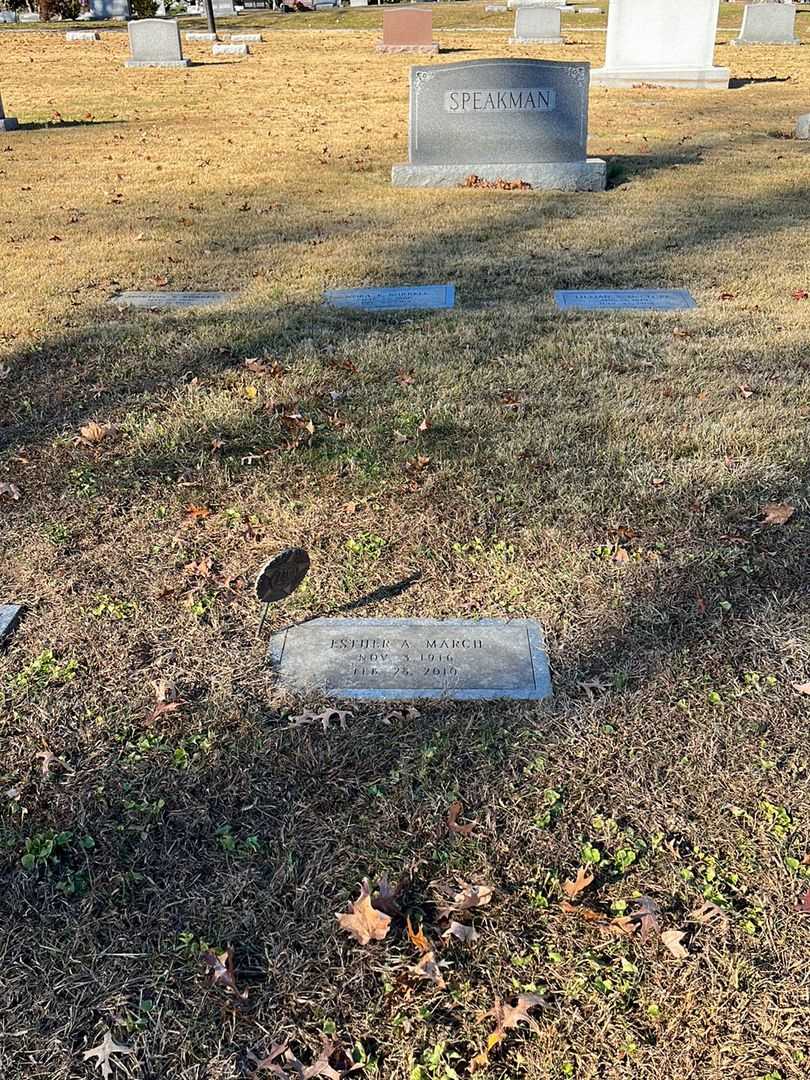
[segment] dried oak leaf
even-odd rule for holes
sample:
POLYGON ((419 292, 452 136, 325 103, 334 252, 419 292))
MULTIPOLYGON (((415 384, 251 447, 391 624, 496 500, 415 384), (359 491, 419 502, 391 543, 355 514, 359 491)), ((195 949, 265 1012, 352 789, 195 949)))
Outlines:
POLYGON ((581 866, 577 871, 576 879, 567 879, 563 884, 563 890, 565 894, 569 899, 573 899, 590 886, 594 879, 594 874, 581 866))
POLYGON ((83 1053, 83 1059, 87 1061, 95 1057, 97 1066, 101 1071, 102 1077, 106 1080, 112 1076, 112 1066, 111 1061, 114 1054, 130 1055, 135 1052, 129 1047, 114 1041, 109 1031, 107 1031, 101 1043, 83 1053))
POLYGON ((642 940, 646 940, 650 934, 660 930, 660 908, 650 897, 642 896, 637 901, 637 910, 628 917, 637 923, 640 929, 642 940))
POLYGON ((441 935, 448 940, 452 936, 457 938, 463 944, 469 944, 476 940, 479 936, 473 926, 467 926, 451 919, 448 929, 441 935))
POLYGON ((491 1017, 495 1019, 495 1029, 488 1037, 485 1048, 470 1061, 470 1071, 473 1072, 480 1068, 486 1068, 490 1063, 489 1054, 505 1037, 507 1031, 515 1028, 521 1023, 526 1023, 535 1031, 539 1030, 536 1021, 528 1015, 530 1009, 542 1004, 544 998, 535 994, 525 994, 517 997, 512 1005, 497 999, 493 1008, 478 1017, 479 1022, 491 1017))
POLYGON ((431 948, 430 944, 425 935, 422 926, 418 931, 414 931, 409 915, 406 920, 406 926, 409 940, 421 953, 425 953, 429 952, 431 948))
POLYGON ((186 518, 191 521, 197 521, 207 519, 210 515, 210 510, 207 508, 193 504, 189 504, 185 507, 184 511, 186 518))
POLYGON ((458 818, 463 812, 463 805, 460 800, 455 800, 448 809, 447 814, 447 826, 449 830, 455 834, 466 837, 470 835, 476 826, 477 822, 472 822, 462 825, 458 824, 458 818))
POLYGON ((76 441, 88 446, 92 446, 100 444, 108 434, 110 430, 110 424, 101 424, 96 421, 90 421, 80 428, 80 433, 76 441))
POLYGON ((331 723, 337 722, 341 730, 346 730, 346 720, 353 717, 353 712, 330 709, 325 709, 320 713, 308 710, 297 716, 291 716, 290 719, 294 726, 304 726, 320 721, 324 732, 328 731, 331 723))
POLYGON ((19 489, 15 484, 8 482, 0 482, 0 497, 7 497, 14 501, 19 501, 21 493, 19 489))
POLYGON ((796 289, 792 294, 793 300, 799 301, 806 300, 810 298, 810 293, 805 289, 796 289))
POLYGON ((725 911, 717 905, 707 901, 698 908, 692 911, 689 916, 690 920, 701 925, 709 925, 718 921, 726 922, 728 917, 725 911))
POLYGON ((438 909, 439 918, 448 918, 453 913, 464 911, 487 905, 491 901, 494 891, 493 887, 485 884, 471 884, 458 877, 458 882, 461 887, 460 891, 456 892, 451 901, 438 909))
POLYGON ((688 950, 683 946, 682 941, 685 936, 685 931, 669 930, 661 933, 661 941, 665 948, 677 959, 683 959, 688 958, 689 954, 688 950))
POLYGON ((801 914, 806 914, 810 915, 810 888, 800 898, 796 910, 801 914))
POLYGON ((212 949, 200 954, 200 960, 205 966, 214 986, 219 986, 241 999, 246 999, 248 995, 247 990, 240 992, 236 982, 233 949, 229 946, 223 954, 217 954, 212 949))
POLYGON ((763 524, 781 526, 785 524, 792 518, 795 513, 795 507, 786 503, 770 503, 762 506, 763 524))
POLYGON ((806 683, 793 684, 793 690, 798 694, 806 696, 810 696, 810 682, 804 682, 806 683))
POLYGON ((359 944, 366 945, 373 940, 383 940, 387 934, 392 920, 391 916, 380 910, 374 904, 368 879, 362 879, 360 897, 350 904, 350 911, 346 913, 335 913, 340 927, 352 935, 359 944))
POLYGON ((440 989, 445 989, 446 983, 441 973, 433 951, 431 950, 423 954, 418 963, 411 968, 411 971, 420 978, 430 980, 440 989))

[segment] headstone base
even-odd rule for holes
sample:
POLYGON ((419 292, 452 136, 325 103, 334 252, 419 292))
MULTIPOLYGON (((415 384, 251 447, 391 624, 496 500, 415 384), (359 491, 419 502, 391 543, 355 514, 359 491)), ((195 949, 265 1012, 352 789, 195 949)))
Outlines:
POLYGON ((564 44, 562 36, 552 37, 522 37, 512 36, 507 40, 510 45, 518 44, 519 45, 550 44, 564 44))
POLYGON ((642 85, 682 89, 727 89, 731 73, 729 68, 710 67, 702 69, 691 68, 677 69, 598 69, 591 71, 590 87, 630 88, 642 85))
POLYGON ((486 181, 521 181, 529 184, 533 190, 586 191, 604 191, 606 186, 606 161, 598 158, 590 158, 584 161, 541 163, 477 163, 436 165, 400 164, 392 166, 392 185, 398 187, 459 187, 472 175, 486 181))
POLYGON ((250 55, 249 45, 243 44, 217 43, 212 46, 212 55, 231 55, 244 57, 250 55))
POLYGON ((730 40, 729 44, 737 46, 758 45, 776 46, 777 45, 791 45, 793 46, 801 44, 801 40, 797 38, 767 41, 763 40, 758 41, 756 40, 740 38, 735 38, 730 40))
POLYGON ((419 53, 424 54, 437 55, 440 51, 438 43, 430 45, 386 45, 379 41, 376 46, 376 51, 382 53, 419 53))
POLYGON ((18 130, 19 128, 18 120, 15 118, 5 116, 7 117, 0 118, 0 132, 8 132, 18 130))
POLYGON ((99 32, 94 31, 68 31, 65 35, 65 39, 67 42, 90 41, 99 41, 101 40, 99 32))
POLYGON ((184 68, 190 66, 190 62, 187 58, 177 60, 150 61, 138 60, 126 60, 124 66, 128 68, 147 68, 151 67, 172 68, 184 68))

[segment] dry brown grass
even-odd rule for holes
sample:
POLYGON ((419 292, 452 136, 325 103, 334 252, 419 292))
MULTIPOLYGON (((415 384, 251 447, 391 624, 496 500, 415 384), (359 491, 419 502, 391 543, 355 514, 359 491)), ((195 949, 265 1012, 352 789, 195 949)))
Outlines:
MULTIPOLYGON (((495 996, 543 987, 540 1032, 511 1035, 488 1076, 744 1080, 807 1074, 807 928, 792 907, 807 882, 807 701, 791 688, 809 678, 807 551, 810 304, 791 295, 807 287, 807 146, 785 137, 810 102, 808 49, 717 50, 746 85, 724 93, 592 92, 591 151, 611 158, 615 186, 603 195, 391 190, 388 167, 406 157, 408 58, 376 56, 371 34, 273 32, 247 62, 215 61, 192 45, 188 72, 123 71, 124 37, 80 47, 43 33, 0 36, 6 109, 36 128, 1 139, 0 479, 20 486, 20 502, 0 502, 0 598, 26 602, 30 611, 1 662, 3 1080, 89 1076, 80 1054, 109 1029, 137 1055, 125 1061, 136 1078, 243 1076, 247 1051, 286 1035, 308 1061, 324 1025, 362 1046, 383 1079, 449 1080, 481 1046, 487 1029, 474 1021, 495 996), (548 629, 557 696, 551 705, 431 705, 414 718, 361 706, 345 733, 288 726, 300 704, 276 697, 264 665, 247 580, 266 555, 291 542, 310 548, 314 569, 287 614, 330 613, 417 570, 413 587, 366 610, 371 615, 527 615, 548 629), (404 905, 434 933, 433 881, 476 876, 497 886, 473 950, 446 949, 448 992, 404 991, 396 976, 415 956, 399 928, 366 950, 339 936, 335 920, 365 873, 405 879, 404 905), (559 882, 575 870, 587 845, 601 850, 596 897, 606 904, 649 893, 673 928, 707 895, 728 910, 728 928, 701 932, 680 962, 652 942, 607 939, 559 909, 559 882), (321 309, 325 286, 455 281, 460 303, 452 314, 370 319, 321 309), (559 316, 550 303, 555 286, 689 286, 701 307, 680 316, 559 316), (117 288, 149 288, 166 277, 172 287, 239 289, 233 308, 179 316, 119 314, 103 303, 117 288), (200 944, 232 945, 251 1008, 236 1015, 199 978, 200 944), (274 406, 294 402, 316 425, 313 439, 292 449, 274 406), (451 838, 441 823, 455 796, 481 825, 469 840, 451 838), (799 509, 787 526, 763 528, 759 508, 786 499, 799 509), (74 835, 30 872, 20 859, 60 830, 74 835), (151 719, 158 681, 167 680, 184 706, 151 719), (89 419, 114 425, 96 449, 73 439, 89 419), (259 377, 243 368, 256 355, 279 361, 285 374, 259 377), (419 476, 404 467, 418 453, 432 460, 419 476), (209 507, 211 516, 190 522, 188 504, 209 507), (631 552, 627 565, 611 560, 617 541, 631 552), (192 576, 200 558, 214 563, 210 576, 192 576), (43 747, 60 759, 42 776, 43 747)), ((442 35, 450 60, 508 54, 495 35, 442 35)), ((599 61, 602 44, 586 36, 546 55, 599 61)))

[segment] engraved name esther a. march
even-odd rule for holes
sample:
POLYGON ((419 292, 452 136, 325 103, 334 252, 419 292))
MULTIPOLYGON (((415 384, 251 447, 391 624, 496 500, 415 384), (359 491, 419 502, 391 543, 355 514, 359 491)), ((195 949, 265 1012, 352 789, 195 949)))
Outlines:
POLYGON ((556 106, 556 91, 552 88, 541 88, 521 87, 512 89, 448 90, 444 96, 444 110, 449 113, 523 112, 541 111, 545 112, 554 110, 556 106))

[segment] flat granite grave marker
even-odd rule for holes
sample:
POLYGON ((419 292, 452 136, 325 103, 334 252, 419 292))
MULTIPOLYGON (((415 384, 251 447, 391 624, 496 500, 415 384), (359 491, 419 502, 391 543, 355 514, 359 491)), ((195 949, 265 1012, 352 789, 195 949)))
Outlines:
POLYGON ((455 286, 451 284, 436 285, 328 290, 324 293, 324 302, 329 306, 339 308, 350 308, 371 311, 426 310, 436 310, 453 308, 455 301, 455 286))
POLYGON ((801 42, 795 35, 795 25, 796 9, 793 3, 750 3, 745 6, 740 34, 738 38, 731 40, 733 45, 758 44, 781 44, 797 45, 801 42))
POLYGON ((19 126, 17 118, 6 116, 4 110, 1 96, 0 95, 0 132, 8 132, 17 130, 19 126))
POLYGON ((249 45, 240 43, 216 43, 212 45, 212 55, 224 55, 247 56, 250 54, 249 45))
POLYGON ((66 42, 97 41, 101 40, 99 32, 94 31, 68 31, 65 35, 66 42))
POLYGON ((539 190, 600 191, 605 189, 606 163, 601 159, 587 157, 589 63, 524 59, 492 59, 410 68, 409 163, 392 166, 393 186, 437 187, 462 185, 471 175, 486 181, 522 181, 539 190))
POLYGON ((203 42, 217 42, 219 39, 217 33, 187 31, 184 36, 186 41, 190 42, 194 42, 198 41, 203 42))
POLYGON ((540 700, 553 696, 542 630, 537 622, 522 619, 508 620, 349 619, 321 618, 278 632, 270 638, 269 657, 281 687, 297 692, 322 691, 333 697, 384 700, 410 700, 422 698, 443 698, 453 700, 540 700))
POLYGON ((189 65, 189 60, 183 58, 178 24, 176 20, 154 19, 130 21, 128 28, 131 58, 125 62, 125 66, 130 68, 145 67, 185 67, 189 65))
POLYGON ((546 43, 561 44, 563 40, 561 34, 561 10, 557 7, 530 5, 522 5, 515 8, 515 20, 513 34, 509 39, 509 44, 525 44, 546 43))
POLYGON ((728 88, 730 69, 714 67, 713 59, 720 0, 611 0, 609 5, 605 61, 604 66, 592 72, 592 85, 599 87, 632 87, 640 84, 680 88, 728 88))
POLYGON ((684 310, 697 307, 695 300, 686 289, 629 289, 625 290, 556 290, 554 296, 557 307, 561 310, 583 310, 587 311, 608 310, 684 310))
POLYGON ((22 613, 22 605, 2 604, 0 607, 0 644, 15 631, 22 613))
POLYGON ((264 41, 261 33, 242 33, 240 34, 230 34, 230 41, 233 43, 260 43, 264 41))
POLYGON ((148 292, 130 290, 111 298, 108 302, 121 307, 130 307, 152 309, 182 309, 204 307, 225 303, 231 300, 234 294, 219 291, 205 292, 148 292))
POLYGON ((401 9, 386 8, 383 13, 383 40, 376 45, 377 51, 389 53, 410 52, 431 53, 435 54, 439 52, 439 45, 433 41, 432 13, 430 9, 413 7, 401 9))

